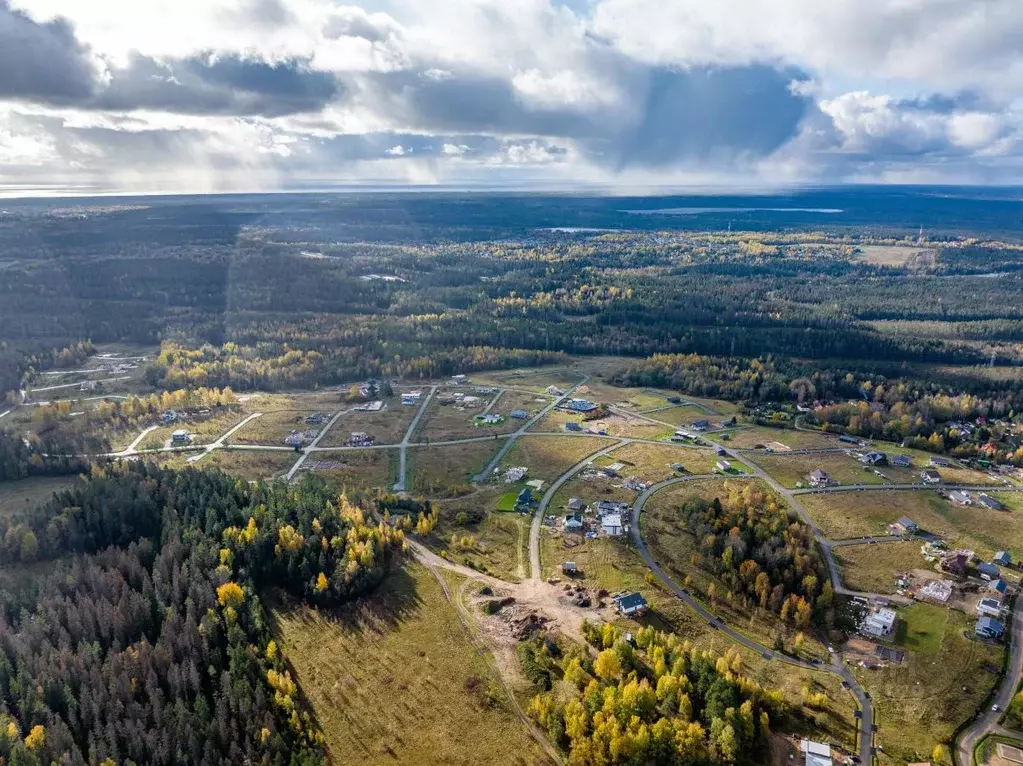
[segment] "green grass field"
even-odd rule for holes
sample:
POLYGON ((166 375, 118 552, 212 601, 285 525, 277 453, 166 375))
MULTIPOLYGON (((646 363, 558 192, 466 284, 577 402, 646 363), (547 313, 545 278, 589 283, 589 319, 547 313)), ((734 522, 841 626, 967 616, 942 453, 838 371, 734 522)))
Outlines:
POLYGON ((397 450, 388 450, 375 449, 321 454, 314 453, 306 460, 305 466, 312 466, 312 472, 325 478, 340 490, 346 487, 377 487, 389 489, 394 484, 398 454, 397 450), (330 467, 316 467, 322 464, 330 467))
POLYGON ((950 610, 926 603, 917 603, 899 611, 899 622, 897 627, 895 643, 909 650, 925 654, 938 654, 949 620, 950 610))
POLYGON ((447 550, 450 560, 510 581, 518 581, 528 575, 528 541, 530 516, 503 512, 493 509, 500 487, 484 487, 470 496, 437 502, 439 521, 434 533, 424 542, 437 553, 447 550), (474 537, 477 545, 470 547, 461 546, 460 538, 464 536, 474 537), (459 537, 459 545, 452 544, 451 535, 459 537), (478 516, 483 511, 482 520, 472 523, 478 516))
POLYGON ((922 566, 925 562, 920 552, 921 543, 914 541, 904 541, 840 547, 833 549, 842 571, 843 583, 852 590, 889 594, 895 592, 896 588, 893 574, 922 566))
POLYGON ((324 733, 330 760, 340 763, 383 764, 522 764, 547 763, 544 754, 516 714, 485 656, 477 649, 436 579, 423 567, 413 565, 387 579, 373 596, 330 613, 295 604, 278 604, 272 611, 274 628, 285 654, 297 673, 297 680, 324 733))
POLYGON ((0 482, 0 517, 13 515, 19 513, 29 511, 50 499, 54 493, 71 487, 77 480, 77 476, 61 476, 59 477, 33 477, 15 481, 0 482))
POLYGON ((488 462, 503 444, 503 440, 485 440, 463 444, 409 448, 407 456, 407 481, 414 492, 430 497, 451 497, 472 491, 471 479, 481 472, 488 462))
POLYGON ((196 466, 208 468, 219 468, 227 473, 252 482, 260 479, 270 480, 284 476, 295 462, 298 456, 292 452, 270 452, 217 449, 201 460, 196 466))
POLYGON ((908 611, 912 630, 921 631, 918 647, 909 646, 902 664, 874 670, 851 666, 851 670, 873 699, 879 740, 887 757, 884 763, 902 763, 929 760, 935 744, 950 736, 956 727, 978 709, 999 678, 985 667, 1000 668, 1002 648, 970 639, 975 616, 919 604, 899 612, 903 619, 908 611), (940 627, 940 619, 930 609, 942 612, 948 620, 940 627))

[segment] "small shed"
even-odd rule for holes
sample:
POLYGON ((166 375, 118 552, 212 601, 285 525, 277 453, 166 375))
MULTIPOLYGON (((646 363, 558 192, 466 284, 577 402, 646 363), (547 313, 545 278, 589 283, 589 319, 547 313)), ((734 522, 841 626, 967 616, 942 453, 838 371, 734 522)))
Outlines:
POLYGON ((1005 551, 997 551, 992 559, 993 563, 1003 566, 1011 566, 1011 555, 1005 551))

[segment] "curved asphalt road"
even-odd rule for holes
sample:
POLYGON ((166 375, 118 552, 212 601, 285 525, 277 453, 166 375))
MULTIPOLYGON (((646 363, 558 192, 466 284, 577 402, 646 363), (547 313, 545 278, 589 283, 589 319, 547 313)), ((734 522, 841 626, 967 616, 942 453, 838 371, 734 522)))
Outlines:
POLYGON ((769 660, 777 660, 807 669, 828 671, 836 674, 846 683, 856 698, 860 707, 860 731, 859 754, 862 764, 871 764, 873 756, 873 713, 870 699, 857 682, 838 654, 833 652, 831 665, 816 664, 779 654, 729 627, 711 613, 668 575, 651 556, 641 537, 639 520, 644 505, 651 496, 663 488, 679 483, 707 477, 689 476, 670 479, 651 486, 637 498, 633 506, 633 517, 631 521, 631 535, 633 543, 649 568, 673 594, 683 601, 714 628, 719 630, 733 640, 769 660))

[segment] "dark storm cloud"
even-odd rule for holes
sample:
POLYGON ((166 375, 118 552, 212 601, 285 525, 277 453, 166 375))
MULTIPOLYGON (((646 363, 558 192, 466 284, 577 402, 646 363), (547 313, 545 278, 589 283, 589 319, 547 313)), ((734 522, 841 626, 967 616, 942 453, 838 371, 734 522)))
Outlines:
MULTIPOLYGON (((198 115, 276 116, 317 111, 342 92, 333 74, 311 69, 306 61, 292 59, 274 63, 230 54, 207 54, 178 59, 159 60, 136 53, 126 67, 110 67, 103 83, 93 65, 89 49, 79 42, 71 25, 62 19, 40 24, 0 0, 0 99, 12 99, 92 110, 130 111, 144 109, 198 115)), ((257 0, 255 9, 271 17, 284 10, 276 0, 257 0)))
POLYGON ((61 103, 88 98, 94 86, 94 72, 87 48, 76 39, 73 28, 66 20, 58 19, 42 24, 36 22, 22 12, 10 8, 7 0, 0 0, 0 98, 49 101, 61 103))
POLYGON ((524 102, 509 80, 465 74, 434 76, 411 72, 385 73, 363 82, 360 98, 379 111, 417 130, 539 136, 573 140, 598 162, 618 168, 670 166, 697 159, 710 160, 767 156, 796 135, 805 116, 814 108, 811 98, 794 92, 792 81, 804 79, 800 72, 758 65, 680 69, 642 66, 620 58, 615 69, 604 67, 616 80, 628 103, 617 107, 560 105, 543 107, 524 102))

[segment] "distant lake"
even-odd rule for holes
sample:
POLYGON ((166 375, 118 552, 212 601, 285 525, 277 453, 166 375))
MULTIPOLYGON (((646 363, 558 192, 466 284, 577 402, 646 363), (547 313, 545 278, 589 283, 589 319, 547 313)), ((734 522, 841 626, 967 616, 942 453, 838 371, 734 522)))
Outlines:
POLYGON ((832 214, 841 213, 845 210, 833 208, 789 208, 753 207, 677 207, 673 208, 623 210, 618 212, 639 215, 691 215, 702 214, 764 212, 782 213, 786 212, 832 214))

